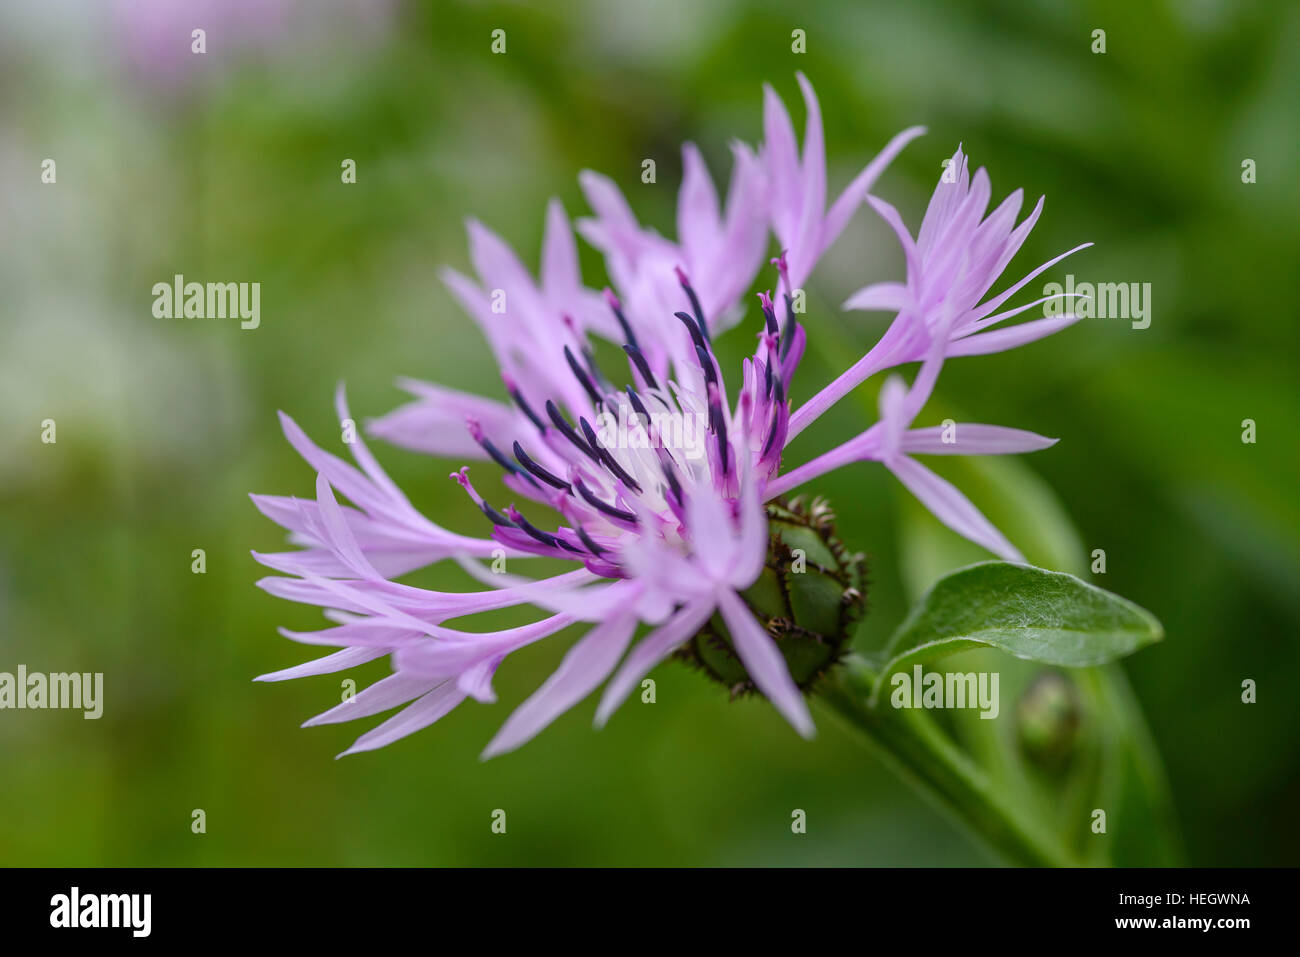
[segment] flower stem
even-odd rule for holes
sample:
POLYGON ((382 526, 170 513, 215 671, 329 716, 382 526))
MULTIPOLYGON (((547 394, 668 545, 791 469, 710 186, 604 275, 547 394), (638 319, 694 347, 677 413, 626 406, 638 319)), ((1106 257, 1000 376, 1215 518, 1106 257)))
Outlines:
POLYGON ((870 702, 877 677, 867 661, 852 655, 823 680, 818 696, 856 736, 943 810, 1010 863, 1031 866, 1070 866, 1079 864, 1059 842, 1039 832, 1010 806, 991 784, 987 775, 948 738, 927 712, 891 708, 887 702, 870 702))

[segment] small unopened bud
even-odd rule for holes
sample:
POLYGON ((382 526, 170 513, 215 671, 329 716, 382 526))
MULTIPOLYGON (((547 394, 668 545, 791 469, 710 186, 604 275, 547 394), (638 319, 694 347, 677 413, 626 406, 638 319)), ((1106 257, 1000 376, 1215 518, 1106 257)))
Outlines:
POLYGON ((1070 679, 1060 672, 1047 671, 1037 677, 1023 693, 1016 707, 1016 728, 1021 747, 1032 761, 1049 770, 1059 769, 1067 762, 1074 749, 1080 721, 1080 707, 1078 693, 1070 679))

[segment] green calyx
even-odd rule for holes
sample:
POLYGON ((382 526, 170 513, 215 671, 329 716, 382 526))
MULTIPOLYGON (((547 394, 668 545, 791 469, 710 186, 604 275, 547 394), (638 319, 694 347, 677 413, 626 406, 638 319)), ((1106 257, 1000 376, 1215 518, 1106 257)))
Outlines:
MULTIPOLYGON (((797 498, 787 503, 780 499, 768 504, 769 538, 767 559, 760 577, 740 596, 776 643, 796 684, 806 692, 849 651, 853 631, 866 609, 865 556, 848 552, 835 534, 833 513, 825 501, 817 498, 807 505, 797 498)), ((727 626, 717 613, 704 627, 675 653, 675 657, 698 668, 731 690, 733 697, 757 690, 735 651, 727 626)))

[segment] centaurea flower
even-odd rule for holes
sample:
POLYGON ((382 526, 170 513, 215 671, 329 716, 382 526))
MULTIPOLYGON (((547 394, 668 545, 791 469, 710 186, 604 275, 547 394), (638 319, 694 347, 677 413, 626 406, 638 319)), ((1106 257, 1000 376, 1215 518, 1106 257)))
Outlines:
MULTIPOLYGON (((810 115, 803 161, 793 161, 793 139, 767 92, 767 139, 758 156, 738 145, 731 194, 723 217, 697 154, 687 147, 677 244, 642 230, 612 183, 587 173, 583 183, 598 217, 578 227, 604 253, 615 287, 600 300, 582 285, 568 222, 557 203, 550 208, 539 285, 501 241, 477 224, 470 227, 471 253, 482 287, 450 270, 443 277, 484 331, 503 373, 509 404, 410 382, 419 400, 371 424, 370 432, 414 449, 493 462, 515 503, 489 500, 463 466, 451 475, 484 515, 488 537, 463 536, 439 527, 415 511, 358 436, 350 445, 356 467, 316 447, 286 416, 287 437, 318 473, 314 502, 255 495, 257 507, 288 530, 301 551, 256 557, 284 575, 259 582, 270 593, 326 609, 335 627, 286 637, 342 650, 263 680, 332 673, 388 654, 394 673, 307 723, 332 723, 407 707, 358 739, 346 753, 377 748, 431 724, 468 698, 493 702, 492 677, 509 653, 580 623, 590 626, 549 679, 510 716, 483 756, 515 749, 604 682, 595 722, 601 726, 651 668, 708 630, 711 652, 729 657, 732 690, 758 690, 805 737, 814 731, 803 694, 847 644, 845 633, 828 636, 830 652, 793 672, 781 637, 806 626, 774 617, 752 591, 776 550, 768 516, 790 516, 781 498, 809 479, 862 459, 882 462, 947 525, 1000 555, 1019 554, 959 491, 914 461, 912 455, 1028 451, 1054 441, 1019 430, 959 424, 955 444, 911 424, 929 397, 945 357, 1010 347, 982 329, 1008 314, 990 315, 1020 284, 983 306, 976 305, 1023 241, 1038 213, 1012 232, 1018 197, 980 223, 989 192, 983 170, 969 186, 962 156, 956 190, 937 190, 917 241, 895 224, 908 258, 908 284, 854 298, 898 308, 886 367, 924 359, 911 388, 892 378, 881 391, 881 420, 855 439, 793 471, 782 472, 784 450, 795 433, 788 395, 806 342, 789 295, 838 233, 885 163, 915 132, 900 134, 825 215, 821 120, 810 85, 800 76, 810 115), (756 349, 742 364, 733 402, 712 344, 761 258, 768 222, 789 252, 776 260, 786 290, 782 317, 768 292, 761 293, 756 349), (394 575, 450 558, 486 587, 481 591, 443 592, 397 583, 394 575), (529 605, 542 615, 527 625, 493 631, 465 631, 446 624, 484 611, 529 605), (475 559, 559 558, 574 569, 539 581, 487 570, 475 559), (622 377, 597 365, 591 336, 616 340, 627 355, 622 377)), ((836 571, 837 630, 844 632, 860 607, 855 560, 847 555, 836 571)), ((850 370, 852 381, 821 400, 818 412, 865 378, 850 370)), ((341 388, 337 414, 349 418, 341 388)), ((898 215, 876 203, 891 224, 898 215)))

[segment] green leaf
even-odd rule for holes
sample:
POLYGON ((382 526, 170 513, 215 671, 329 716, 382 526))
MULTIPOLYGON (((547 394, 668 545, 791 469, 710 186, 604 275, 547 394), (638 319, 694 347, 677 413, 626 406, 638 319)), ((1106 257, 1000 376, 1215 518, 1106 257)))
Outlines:
POLYGON ((963 568, 944 577, 920 600, 894 634, 886 650, 875 692, 897 671, 979 647, 993 647, 1019 658, 1057 666, 1080 667, 1099 665, 1127 655, 1164 637, 1161 625, 1150 613, 1125 599, 1068 575, 1028 566, 1001 562, 986 562, 963 568))
MULTIPOLYGON (((1117 664, 1065 671, 1038 662, 1017 660, 987 646, 945 661, 943 668, 959 672, 998 671, 1004 721, 983 720, 974 710, 945 712, 943 728, 955 747, 978 769, 986 788, 1018 821, 1018 831, 1033 838, 1029 844, 1074 865, 1177 866, 1182 860, 1181 841, 1161 760, 1123 673, 1117 664), (1091 809, 1112 808, 1104 836, 1091 832, 1091 809), (1052 735, 1051 722, 1062 718, 1061 703, 1071 718, 1052 735)), ((969 470, 946 473, 997 526, 1004 529, 1035 565, 1078 574, 1087 567, 1086 552, 1056 497, 1024 462, 1007 456, 969 460, 1001 467, 984 483, 969 470), (1039 495, 1025 495, 1023 489, 1038 484, 1039 495)), ((946 528, 910 497, 902 495, 901 550, 904 579, 914 601, 947 574, 980 560, 980 549, 946 528)), ((1013 848, 1001 850, 1011 860, 1033 861, 1013 848)), ((918 725, 922 715, 910 711, 905 713, 918 725)), ((966 804, 961 795, 949 801, 966 804)))

